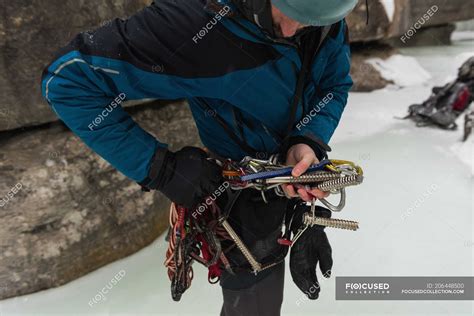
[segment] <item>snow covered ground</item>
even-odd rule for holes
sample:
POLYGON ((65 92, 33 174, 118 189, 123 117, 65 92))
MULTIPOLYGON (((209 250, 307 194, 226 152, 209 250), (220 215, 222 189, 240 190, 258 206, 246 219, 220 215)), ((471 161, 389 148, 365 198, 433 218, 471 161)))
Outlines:
MULTIPOLYGON (((370 93, 352 93, 341 123, 332 141, 333 157, 354 160, 363 166, 366 177, 362 186, 348 190, 347 207, 337 217, 360 221, 360 230, 356 232, 327 230, 334 252, 333 278, 322 281, 322 291, 318 301, 306 301, 287 272, 283 315, 474 315, 473 301, 335 301, 335 276, 472 276, 474 259, 473 206, 473 154, 474 134, 468 143, 460 143, 461 131, 448 132, 430 128, 416 128, 412 122, 393 119, 405 115, 408 105, 425 100, 432 86, 444 83, 447 79, 456 75, 457 69, 468 54, 474 54, 474 38, 462 34, 453 46, 403 49, 403 53, 414 57, 432 77, 425 83, 402 88, 394 86, 370 93)), ((195 264, 195 278, 192 286, 179 303, 171 301, 168 280, 162 263, 166 245, 161 237, 151 245, 136 254, 114 263, 61 287, 26 296, 0 301, 0 316, 20 314, 43 315, 101 314, 108 315, 218 315, 221 303, 220 287, 206 283, 206 270, 195 264), (124 275, 105 297, 90 307, 89 301, 118 273, 123 270, 124 275)))

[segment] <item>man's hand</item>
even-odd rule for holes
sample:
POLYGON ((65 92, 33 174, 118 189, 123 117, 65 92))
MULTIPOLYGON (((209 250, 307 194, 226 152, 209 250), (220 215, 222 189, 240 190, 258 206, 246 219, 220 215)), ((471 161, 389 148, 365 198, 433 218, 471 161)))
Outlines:
MULTIPOLYGON (((287 153, 286 162, 287 165, 295 166, 292 171, 292 176, 299 176, 303 174, 311 165, 319 163, 319 161, 311 147, 305 144, 298 144, 291 146, 287 153)), ((318 189, 314 188, 305 187, 301 186, 297 187, 294 185, 282 185, 283 189, 289 197, 299 197, 305 201, 311 201, 314 197, 321 199, 329 196, 329 192, 324 192, 318 189)))
POLYGON ((151 180, 149 184, 142 183, 146 188, 159 190, 172 201, 187 208, 193 209, 222 184, 222 169, 216 164, 208 160, 206 152, 199 148, 187 146, 176 152, 172 152, 164 148, 159 148, 155 156, 156 171, 150 176, 151 180))

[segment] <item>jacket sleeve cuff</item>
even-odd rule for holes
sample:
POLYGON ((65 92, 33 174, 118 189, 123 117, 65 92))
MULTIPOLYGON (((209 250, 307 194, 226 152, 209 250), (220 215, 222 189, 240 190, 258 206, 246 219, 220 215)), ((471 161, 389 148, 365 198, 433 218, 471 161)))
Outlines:
POLYGON ((164 168, 162 168, 166 163, 168 157, 169 151, 167 148, 159 147, 155 152, 151 160, 150 168, 149 168, 147 177, 145 179, 137 183, 141 186, 142 190, 147 192, 151 190, 154 190, 158 188, 161 177, 162 172, 164 168))

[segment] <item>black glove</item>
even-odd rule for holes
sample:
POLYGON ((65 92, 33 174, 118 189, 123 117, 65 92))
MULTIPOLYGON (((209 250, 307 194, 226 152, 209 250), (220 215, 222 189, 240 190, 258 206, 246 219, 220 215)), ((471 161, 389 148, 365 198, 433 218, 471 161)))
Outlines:
POLYGON ((217 164, 208 160, 206 152, 199 148, 193 147, 185 147, 174 153, 164 148, 159 148, 155 154, 150 169, 149 176, 139 184, 146 190, 155 189, 160 191, 172 201, 187 208, 194 208, 219 187, 223 183, 222 170, 217 164))
MULTIPOLYGON (((307 295, 309 299, 317 299, 319 295, 320 289, 316 273, 316 267, 318 263, 321 271, 326 278, 330 277, 333 263, 332 256, 332 250, 325 232, 323 226, 315 225, 313 227, 309 227, 299 238, 291 248, 290 257, 290 269, 293 281, 298 287, 302 291, 307 295)), ((294 235, 301 226, 303 214, 310 211, 310 207, 302 203, 296 206, 291 225, 291 229, 294 235)), ((327 209, 316 205, 315 215, 319 217, 331 218, 331 212, 327 209)))

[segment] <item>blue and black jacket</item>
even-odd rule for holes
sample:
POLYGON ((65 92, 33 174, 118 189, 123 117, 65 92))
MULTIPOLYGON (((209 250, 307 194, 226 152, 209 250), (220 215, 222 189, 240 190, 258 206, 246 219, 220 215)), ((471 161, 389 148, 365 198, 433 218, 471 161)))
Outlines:
POLYGON ((292 115, 290 107, 301 71, 303 55, 313 48, 321 34, 315 26, 307 29, 294 41, 274 40, 256 25, 238 15, 235 8, 230 3, 215 12, 206 7, 206 0, 159 0, 127 19, 116 19, 95 30, 78 34, 67 46, 60 50, 57 58, 45 69, 42 79, 42 91, 49 104, 65 124, 91 148, 125 175, 138 182, 146 179, 157 147, 167 146, 142 129, 119 104, 124 100, 153 99, 187 99, 203 144, 214 153, 237 160, 248 154, 250 149, 262 153, 276 153, 285 138, 314 144, 327 144, 340 120, 352 82, 350 75, 350 53, 345 22, 341 21, 332 26, 319 51, 312 59, 303 83, 301 96, 297 101, 296 115, 292 115))

